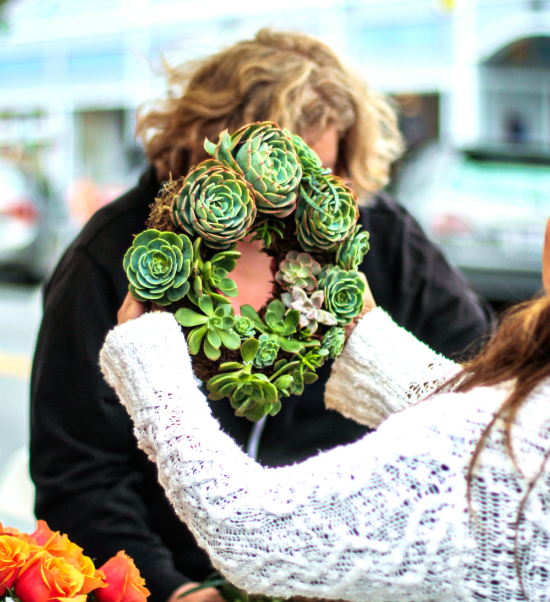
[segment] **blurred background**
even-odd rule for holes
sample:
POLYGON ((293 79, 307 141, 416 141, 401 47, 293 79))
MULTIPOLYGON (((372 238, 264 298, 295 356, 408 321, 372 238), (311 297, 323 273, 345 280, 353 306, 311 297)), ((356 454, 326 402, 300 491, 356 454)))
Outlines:
POLYGON ((372 86, 394 97, 407 143, 407 154, 395 167, 390 192, 413 213, 431 238, 440 244, 450 261, 462 270, 475 290, 500 306, 536 295, 541 286, 541 254, 545 221, 550 212, 550 2, 543 0, 280 0, 276 3, 237 0, 0 0, 0 522, 32 529, 32 487, 27 476, 28 387, 32 353, 41 315, 40 285, 51 272, 60 255, 92 213, 134 184, 145 164, 142 149, 134 138, 137 107, 165 94, 161 56, 172 64, 209 54, 230 43, 251 36, 263 26, 307 32, 323 39, 365 75, 372 86))

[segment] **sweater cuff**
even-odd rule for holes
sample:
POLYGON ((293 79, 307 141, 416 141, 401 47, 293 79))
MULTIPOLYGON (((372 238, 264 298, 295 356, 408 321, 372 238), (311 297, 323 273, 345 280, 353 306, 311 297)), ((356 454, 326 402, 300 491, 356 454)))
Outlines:
POLYGON ((443 372, 448 372, 453 363, 441 357, 407 331, 396 325, 388 314, 381 308, 376 308, 362 318, 349 338, 341 355, 334 362, 331 376, 326 386, 325 401, 327 408, 337 410, 345 416, 374 429, 390 415, 407 407, 417 401, 416 397, 409 395, 411 386, 433 376, 441 376, 443 372))

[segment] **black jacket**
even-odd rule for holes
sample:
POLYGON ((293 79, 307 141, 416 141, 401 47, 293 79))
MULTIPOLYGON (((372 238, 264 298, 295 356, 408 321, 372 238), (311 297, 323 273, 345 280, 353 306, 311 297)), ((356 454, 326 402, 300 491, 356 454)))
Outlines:
MULTIPOLYGON (((45 291, 44 316, 37 344, 31 382, 31 472, 36 488, 36 516, 47 521, 52 529, 64 532, 100 565, 122 548, 134 559, 152 593, 151 602, 164 602, 186 579, 202 580, 210 570, 207 557, 197 546, 186 527, 176 517, 157 480, 156 467, 137 449, 129 416, 101 376, 97 356, 107 333, 116 323, 117 312, 127 292, 127 281, 121 261, 135 234, 141 232, 159 186, 152 169, 148 170, 135 188, 94 215, 62 259, 45 291)), ((360 213, 363 225, 370 233, 371 249, 362 264, 377 303, 388 311, 395 321, 445 356, 455 356, 486 333, 491 318, 456 271, 450 267, 410 215, 386 196, 381 196, 360 213)), ((285 399, 280 414, 267 420, 259 449, 259 460, 265 465, 281 465, 296 462, 328 448, 359 439, 368 429, 323 408, 323 390, 331 368, 325 364, 316 383, 306 387, 303 397, 285 399)), ((235 416, 226 399, 211 404, 224 429, 245 447, 253 424, 235 416)))

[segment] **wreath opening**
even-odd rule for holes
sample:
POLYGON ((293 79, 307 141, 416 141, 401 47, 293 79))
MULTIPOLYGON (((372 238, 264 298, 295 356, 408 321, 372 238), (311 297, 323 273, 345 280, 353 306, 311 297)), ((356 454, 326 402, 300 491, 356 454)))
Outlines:
POLYGON ((217 144, 205 140, 205 150, 213 157, 192 168, 185 177, 164 183, 151 209, 146 231, 138 235, 123 259, 131 294, 137 299, 165 306, 181 325, 187 341, 195 374, 206 386, 212 401, 228 397, 237 415, 256 421, 280 410, 282 398, 303 392, 305 386, 318 380, 316 371, 327 359, 339 356, 345 342, 344 326, 357 317, 362 310, 365 285, 357 270, 369 248, 368 235, 357 223, 359 214, 356 195, 340 178, 331 174, 301 138, 268 121, 244 126, 232 135, 222 131, 217 144), (236 243, 246 238, 262 241, 262 251, 274 259, 277 267, 269 300, 258 310, 243 304, 238 314, 230 303, 239 293, 231 275, 240 257, 236 243))

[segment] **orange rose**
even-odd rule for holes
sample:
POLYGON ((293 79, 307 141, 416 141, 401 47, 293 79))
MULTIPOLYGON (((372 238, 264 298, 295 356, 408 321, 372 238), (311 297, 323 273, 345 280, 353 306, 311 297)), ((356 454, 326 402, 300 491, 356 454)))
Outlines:
POLYGON ((94 592, 98 602, 144 602, 151 593, 144 587, 145 581, 141 576, 132 559, 122 551, 112 558, 100 568, 106 576, 107 587, 94 592))
POLYGON ((0 598, 4 595, 8 588, 12 588, 15 582, 21 568, 29 558, 30 554, 30 548, 28 544, 21 539, 8 535, 0 535, 0 598))
POLYGON ((102 571, 96 570, 92 560, 88 557, 82 554, 83 550, 78 546, 70 541, 67 535, 62 535, 58 532, 54 532, 50 529, 45 521, 39 520, 37 524, 37 530, 30 536, 52 556, 58 558, 62 558, 82 573, 84 577, 84 581, 81 591, 77 592, 79 594, 86 594, 98 588, 106 587, 104 582, 105 577, 102 571))
POLYGON ((20 571, 15 584, 15 594, 23 602, 46 602, 58 600, 64 602, 66 598, 71 598, 75 602, 86 602, 86 595, 82 594, 78 595, 82 589, 84 581, 84 575, 74 566, 61 557, 54 557, 48 551, 43 550, 30 559, 20 571))
POLYGON ((18 529, 9 527, 4 527, 0 521, 0 536, 4 535, 8 535, 22 540, 30 544, 36 544, 34 538, 26 533, 21 533, 18 529))
POLYGON ((55 533, 49 528, 46 522, 47 521, 39 520, 37 522, 37 529, 32 533, 30 537, 34 539, 39 546, 43 546, 55 533))

